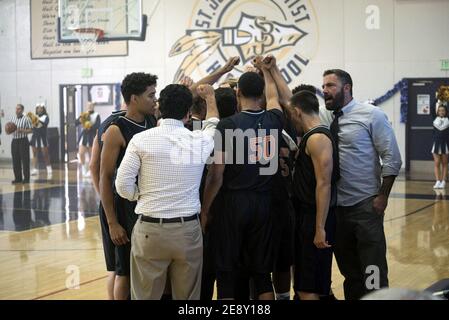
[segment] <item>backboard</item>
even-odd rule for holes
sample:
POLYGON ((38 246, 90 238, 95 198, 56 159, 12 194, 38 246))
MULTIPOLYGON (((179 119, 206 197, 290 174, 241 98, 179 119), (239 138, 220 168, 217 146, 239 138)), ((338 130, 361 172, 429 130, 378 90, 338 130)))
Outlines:
POLYGON ((147 21, 147 17, 142 14, 142 0, 58 0, 59 7, 58 18, 58 42, 65 43, 73 43, 81 41, 76 32, 80 30, 95 29, 103 31, 97 42, 108 41, 116 41, 129 40, 144 41, 146 36, 147 21))

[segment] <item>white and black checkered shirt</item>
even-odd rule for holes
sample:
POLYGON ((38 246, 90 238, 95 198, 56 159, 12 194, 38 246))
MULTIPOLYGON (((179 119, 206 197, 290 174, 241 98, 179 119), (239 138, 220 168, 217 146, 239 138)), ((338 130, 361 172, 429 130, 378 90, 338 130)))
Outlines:
POLYGON ((11 122, 15 123, 16 127, 17 125, 17 130, 15 131, 13 135, 13 139, 20 139, 27 138, 28 136, 28 134, 24 133, 19 133, 18 130, 21 129, 32 129, 32 123, 29 117, 25 115, 23 115, 23 116, 19 118, 16 116, 11 119, 11 122))
POLYGON ((120 196, 131 201, 138 201, 135 213, 156 218, 169 218, 188 217, 200 212, 199 188, 206 161, 213 150, 215 129, 219 121, 218 117, 204 121, 203 130, 192 132, 185 128, 181 121, 169 119, 163 120, 160 126, 134 136, 128 146, 126 154, 117 173, 115 184, 120 196), (135 184, 138 175, 138 185, 135 184))

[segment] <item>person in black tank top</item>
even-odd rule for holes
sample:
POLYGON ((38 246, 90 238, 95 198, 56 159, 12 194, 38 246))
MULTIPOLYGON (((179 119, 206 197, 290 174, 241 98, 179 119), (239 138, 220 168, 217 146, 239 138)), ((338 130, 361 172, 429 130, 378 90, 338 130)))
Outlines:
POLYGON ((100 195, 100 189, 99 185, 100 177, 100 170, 101 152, 103 145, 103 136, 104 134, 111 124, 113 122, 121 116, 126 116, 126 110, 121 110, 119 111, 114 111, 106 120, 102 122, 99 128, 96 136, 95 136, 92 148, 92 155, 90 161, 89 167, 91 174, 92 181, 95 189, 98 195, 100 195))
POLYGON ((109 299, 124 300, 129 299, 130 289, 130 254, 131 246, 130 241, 132 230, 137 219, 137 216, 134 211, 136 204, 123 199, 115 192, 114 183, 116 173, 125 154, 128 144, 133 136, 146 130, 155 127, 156 122, 153 116, 156 104, 156 89, 157 77, 151 74, 139 73, 134 73, 127 76, 122 83, 122 93, 128 108, 125 116, 120 116, 110 124, 103 137, 103 145, 101 153, 100 174, 100 190, 101 200, 106 218, 107 230, 103 236, 109 238, 115 248, 115 265, 114 276, 108 284, 109 299))
MULTIPOLYGON (((91 160, 89 165, 93 184, 98 195, 100 195, 100 170, 101 152, 103 145, 103 136, 105 132, 109 127, 118 117, 126 115, 126 110, 114 111, 106 120, 102 122, 93 143, 91 160)), ((115 281, 116 260, 115 257, 115 246, 112 241, 109 234, 109 228, 105 212, 102 204, 100 200, 99 207, 99 216, 102 238, 103 248, 107 270, 109 274, 108 279, 108 294, 111 299, 114 297, 113 289, 113 285, 115 281)))
MULTIPOLYGON (((215 287, 216 275, 215 257, 216 251, 216 246, 214 242, 216 239, 215 235, 221 226, 217 223, 216 224, 214 218, 221 210, 223 206, 222 201, 222 193, 218 192, 217 196, 216 196, 209 212, 208 228, 204 230, 203 237, 203 266, 201 288, 201 296, 200 300, 205 301, 212 301, 215 287)), ((215 95, 217 107, 219 113, 220 119, 225 119, 236 114, 237 108, 237 98, 234 90, 230 88, 220 88, 215 91, 215 95)), ((208 169, 206 165, 203 175, 200 188, 200 200, 203 204, 203 197, 208 169)))
POLYGON ((319 300, 320 295, 328 295, 331 288, 331 274, 335 227, 335 211, 337 190, 336 186, 338 174, 338 161, 336 145, 328 128, 321 125, 319 115, 319 103, 316 95, 308 91, 300 91, 291 98, 291 104, 293 108, 292 117, 298 131, 305 132, 300 145, 295 167, 293 186, 296 215, 295 256, 295 279, 294 283, 295 289, 301 300, 319 300))
POLYGON ((272 201, 271 208, 273 219, 274 266, 273 269, 273 283, 276 294, 276 300, 290 300, 291 284, 291 268, 293 264, 294 252, 293 244, 294 242, 294 209, 291 201, 294 159, 298 150, 296 142, 297 138, 297 133, 288 117, 286 115, 286 123, 280 139, 280 145, 279 170, 274 178, 272 194, 272 201))
POLYGON ((283 110, 280 106, 277 89, 270 71, 273 66, 268 63, 263 68, 266 83, 257 73, 250 72, 243 74, 239 80, 238 99, 242 112, 221 121, 217 127, 215 157, 219 160, 210 166, 204 196, 201 215, 203 227, 207 224, 207 217, 214 199, 222 187, 223 208, 215 218, 215 223, 220 226, 215 235, 218 299, 235 299, 235 280, 244 269, 254 281, 256 294, 259 299, 274 299, 273 290, 270 273, 273 267, 272 226, 270 207, 273 178, 277 172, 279 140, 284 124, 283 110), (260 108, 264 87, 266 85, 267 105, 267 112, 260 108), (251 130, 252 136, 234 135, 239 131, 251 130), (263 174, 267 168, 271 169, 274 163, 276 168, 272 174, 263 174), (241 150, 236 148, 242 146, 241 150))

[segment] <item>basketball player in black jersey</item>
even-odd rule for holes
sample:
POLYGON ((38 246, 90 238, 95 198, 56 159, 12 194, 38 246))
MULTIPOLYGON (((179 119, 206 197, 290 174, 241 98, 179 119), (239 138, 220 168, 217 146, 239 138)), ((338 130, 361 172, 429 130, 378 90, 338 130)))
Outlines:
MULTIPOLYGON (((221 228, 219 224, 215 223, 214 217, 222 208, 222 195, 218 192, 208 213, 209 221, 208 226, 203 235, 203 270, 202 275, 201 298, 202 301, 209 301, 213 299, 216 277, 215 257, 216 251, 216 247, 214 241, 217 228, 221 228)), ((237 99, 235 91, 230 88, 220 88, 215 91, 215 95, 217 107, 220 117, 220 119, 225 119, 236 114, 237 110, 237 99)), ((204 188, 208 170, 206 165, 200 188, 200 198, 202 204, 203 202, 204 188)))
POLYGON ((270 71, 274 63, 264 63, 263 70, 265 81, 257 73, 249 72, 240 76, 237 94, 241 113, 223 120, 218 124, 215 154, 216 162, 211 166, 207 179, 201 216, 203 228, 207 225, 208 213, 214 199, 222 187, 223 207, 215 218, 218 225, 216 237, 216 256, 218 299, 235 299, 235 280, 241 270, 248 271, 255 284, 256 296, 261 300, 270 300, 274 299, 271 275, 273 265, 272 246, 272 225, 270 207, 273 176, 276 174, 278 165, 279 138, 284 124, 283 110, 280 106, 278 92, 270 71), (265 86, 266 86, 267 110, 261 108, 265 86), (238 136, 239 132, 253 132, 253 136, 238 136), (242 151, 237 148, 243 146, 242 151), (270 167, 274 164, 275 168, 270 167))
POLYGON ((329 295, 331 282, 332 254, 332 247, 335 237, 335 211, 337 190, 336 185, 338 173, 334 168, 338 168, 338 161, 336 155, 336 148, 329 129, 321 124, 319 116, 319 103, 316 95, 308 91, 300 91, 291 98, 291 104, 293 108, 292 119, 298 131, 304 133, 300 146, 295 169, 293 187, 296 200, 295 207, 296 211, 295 274, 295 289, 301 300, 319 300, 320 295, 329 295))
POLYGON ((137 219, 137 216, 134 211, 136 203, 130 202, 118 196, 114 189, 114 178, 117 170, 125 154, 128 143, 134 135, 154 127, 156 123, 153 116, 156 103, 156 91, 157 77, 151 74, 139 73, 134 73, 127 76, 122 83, 122 94, 128 107, 126 114, 113 121, 105 133, 103 140, 103 148, 101 153, 100 176, 100 190, 101 198, 108 224, 108 233, 102 236, 109 236, 115 247, 115 269, 116 277, 114 287, 114 300, 121 300, 128 299, 130 291, 129 283, 130 277, 130 241, 132 230, 137 219))
MULTIPOLYGON (((297 133, 292 123, 288 106, 292 97, 292 93, 280 70, 277 65, 275 56, 269 55, 264 59, 273 60, 273 66, 271 73, 279 94, 279 101, 284 110, 285 117, 284 128, 280 142, 279 173, 275 176, 272 195, 273 233, 274 257, 274 264, 272 277, 277 300, 290 300, 291 284, 291 268, 293 264, 294 256, 293 243, 294 245, 294 213, 293 206, 291 202, 292 186, 292 176, 294 160, 298 149, 297 144, 297 133)), ((254 63, 255 68, 262 68, 254 63)))
MULTIPOLYGON (((92 150, 92 154, 89 166, 93 185, 98 195, 100 195, 100 173, 101 151, 103 147, 103 138, 104 134, 111 124, 121 116, 125 116, 127 111, 123 109, 119 111, 115 111, 104 121, 102 123, 94 140, 92 150)), ((114 298, 114 287, 116 275, 115 272, 115 246, 109 236, 109 229, 106 216, 101 201, 99 207, 99 214, 103 245, 106 264, 108 275, 107 286, 108 298, 112 301, 114 298)), ((122 108, 127 108, 127 105, 122 105, 122 108)))
POLYGON ((103 138, 104 134, 111 124, 113 122, 121 116, 126 116, 126 110, 127 106, 123 105, 121 110, 112 112, 112 113, 106 120, 102 122, 99 128, 96 136, 93 143, 92 151, 92 155, 90 160, 89 169, 90 169, 92 182, 97 193, 100 194, 100 189, 99 185, 100 179, 100 169, 101 155, 101 151, 103 147, 103 138))

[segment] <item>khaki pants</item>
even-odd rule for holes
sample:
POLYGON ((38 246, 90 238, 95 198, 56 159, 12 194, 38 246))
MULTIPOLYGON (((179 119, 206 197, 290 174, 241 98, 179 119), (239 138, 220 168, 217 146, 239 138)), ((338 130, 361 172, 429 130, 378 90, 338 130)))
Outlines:
POLYGON ((134 228, 132 236, 131 261, 131 299, 136 300, 161 300, 166 285, 167 273, 170 278, 173 300, 200 300, 203 256, 203 244, 201 227, 198 220, 181 223, 160 224, 143 222, 139 219, 134 228))

